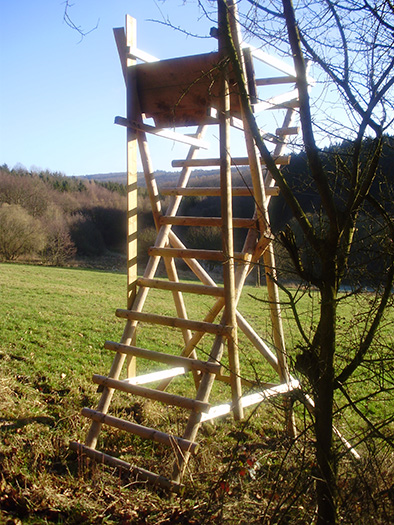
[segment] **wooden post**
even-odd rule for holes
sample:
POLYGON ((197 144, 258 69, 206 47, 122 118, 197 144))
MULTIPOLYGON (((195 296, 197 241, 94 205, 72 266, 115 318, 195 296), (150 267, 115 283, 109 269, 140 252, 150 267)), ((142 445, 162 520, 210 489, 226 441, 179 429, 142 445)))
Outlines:
MULTIPOLYGON (((131 308, 136 294, 136 282, 138 277, 137 270, 137 159, 137 155, 138 147, 136 131, 127 127, 127 309, 131 308)), ((136 86, 135 70, 136 60, 127 57, 126 62, 127 69, 126 78, 127 104, 127 118, 131 121, 135 120, 138 108, 138 102, 136 86)), ((126 19, 126 46, 135 47, 137 43, 137 35, 136 20, 127 14, 126 19)), ((136 359, 133 357, 128 357, 127 364, 127 373, 128 377, 134 377, 136 374, 136 359)), ((123 51, 127 53, 127 48, 123 51)))
MULTIPOLYGON (((235 420, 243 419, 243 409, 241 403, 242 392, 238 348, 235 289, 234 260, 233 231, 232 200, 231 164, 230 149, 230 96, 228 78, 228 67, 224 66, 222 73, 220 100, 219 125, 220 147, 220 176, 221 198, 222 234, 223 255, 224 255, 223 273, 225 293, 225 323, 231 327, 231 335, 228 339, 228 350, 230 373, 230 381, 232 393, 232 406, 235 420)), ((226 40, 222 35, 227 26, 227 6, 219 1, 218 6, 219 50, 221 57, 225 60, 228 56, 226 40)))
MULTIPOLYGON (((135 295, 137 275, 137 135, 134 129, 127 128, 127 222, 128 226, 127 231, 128 238, 127 239, 127 307, 130 307, 135 295)), ((136 111, 137 103, 135 71, 133 67, 136 65, 136 60, 127 57, 127 74, 126 78, 127 98, 127 118, 132 121, 136 119, 136 111)), ((136 20, 127 14, 126 19, 126 46, 136 47, 136 20)), ((127 48, 123 51, 127 54, 127 48)))

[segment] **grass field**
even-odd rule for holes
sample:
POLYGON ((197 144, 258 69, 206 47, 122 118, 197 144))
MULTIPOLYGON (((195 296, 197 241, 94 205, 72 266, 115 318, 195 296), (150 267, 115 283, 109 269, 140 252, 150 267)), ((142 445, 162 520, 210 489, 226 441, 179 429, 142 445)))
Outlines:
MULTIPOLYGON (((116 273, 12 264, 0 264, 0 513, 0 523, 163 523, 310 523, 314 508, 313 481, 310 470, 313 459, 313 447, 308 431, 291 447, 283 434, 283 416, 280 402, 275 402, 248 413, 246 423, 236 424, 229 418, 204 426, 200 433, 201 453, 191 462, 186 494, 171 500, 164 494, 159 494, 98 466, 81 464, 67 446, 71 440, 84 441, 89 423, 78 414, 83 406, 94 408, 99 397, 91 380, 92 373, 107 374, 113 355, 102 347, 105 340, 120 341, 124 322, 114 316, 115 309, 125 305, 125 275, 116 273), (253 475, 251 466, 259 463, 259 476, 253 475)), ((113 429, 102 432, 106 450, 153 470, 170 464, 171 454, 161 446, 144 442, 134 436, 120 437, 113 429)), ((186 415, 148 402, 141 403, 120 394, 111 407, 114 414, 146 423, 154 422, 159 429, 180 434, 186 415)), ((258 332, 269 337, 268 306, 265 302, 265 290, 248 287, 239 308, 258 332)), ((179 353, 183 342, 168 330, 150 327, 140 331, 137 345, 151 349, 179 353)), ((246 339, 240 338, 240 346, 243 375, 265 381, 273 379, 272 369, 250 351, 246 339)), ((375 403, 365 404, 366 412, 380 420, 394 412, 393 396, 385 392, 375 403)), ((174 315, 172 303, 164 291, 149 297, 146 311, 174 315)), ((368 456, 368 462, 379 461, 385 470, 385 483, 393 479, 393 457, 383 448, 368 456)), ((300 340, 290 314, 285 307, 284 324, 290 354, 300 340)), ((353 434, 364 431, 365 422, 357 420, 351 411, 342 411, 340 422, 345 432, 352 427, 353 434)), ((190 317, 198 319, 208 306, 208 300, 194 301, 190 295, 186 300, 190 317)), ((318 308, 316 297, 304 296, 303 321, 307 331, 314 321, 310 311, 311 302, 318 308)), ((342 311, 344 331, 348 330, 349 318, 353 316, 355 304, 342 311)), ((353 391, 359 395, 367 389, 360 381, 354 381, 353 391)), ((218 399, 229 394, 224 386, 213 392, 218 399)), ((202 354, 210 351, 209 341, 202 341, 199 350, 202 354)), ((297 414, 307 425, 309 421, 302 408, 298 406, 297 414)), ((353 499, 363 513, 361 493, 353 499)), ((182 385, 186 392, 194 387, 190 380, 182 385)), ((389 333, 393 320, 388 318, 384 329, 389 333)), ((382 496, 386 511, 390 513, 390 502, 382 496)), ((375 483, 380 487, 383 482, 383 474, 375 483)), ((143 364, 140 372, 148 371, 148 365, 143 364)), ((372 475, 366 470, 363 477, 372 475)))

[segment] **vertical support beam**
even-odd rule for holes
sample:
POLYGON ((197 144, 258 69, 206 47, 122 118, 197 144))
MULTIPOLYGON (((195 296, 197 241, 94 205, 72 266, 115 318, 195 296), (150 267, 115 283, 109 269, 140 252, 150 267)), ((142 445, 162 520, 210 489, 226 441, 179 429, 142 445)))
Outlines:
MULTIPOLYGON (((137 133, 132 129, 127 127, 127 237, 127 308, 131 308, 132 302, 136 292, 137 268, 137 133)), ((127 57, 127 73, 126 78, 127 100, 127 118, 131 121, 135 121, 138 105, 138 101, 136 89, 135 69, 136 61, 127 57)), ((126 46, 136 47, 136 20, 127 14, 126 19, 126 46)), ((124 53, 128 52, 125 48, 124 53)))
MULTIPOLYGON (((136 294, 137 268, 137 157, 138 147, 136 131, 127 127, 127 309, 131 309, 136 294)), ((136 60, 128 58, 126 60, 126 105, 127 117, 131 122, 136 119, 138 111, 138 100, 136 84, 135 70, 136 60)), ((128 15, 126 17, 126 46, 135 47, 137 44, 137 20, 128 15)), ((127 373, 128 377, 134 377, 136 374, 136 357, 127 356, 127 373)), ((123 52, 127 54, 127 47, 123 52)))
MULTIPOLYGON (((286 357, 286 349, 281 314, 279 294, 279 290, 276 282, 276 275, 274 251, 272 242, 264 252, 263 257, 265 268, 267 288, 269 298, 271 319, 273 330, 274 343, 276 348, 280 380, 284 382, 289 382, 289 375, 286 357)), ((251 132, 248 124, 247 119, 243 118, 245 138, 248 154, 253 186, 254 196, 256 203, 256 209, 260 233, 262 236, 269 228, 269 217, 267 208, 269 201, 266 196, 265 191, 265 185, 272 182, 263 176, 261 165, 257 157, 257 149, 251 132)), ((241 38, 237 15, 237 6, 235 0, 218 0, 219 5, 224 1, 228 4, 230 26, 233 40, 238 52, 239 58, 243 61, 243 57, 241 49, 241 38)), ((286 425, 287 431, 290 436, 294 436, 295 432, 294 420, 291 406, 286 399, 286 425)), ((274 154, 277 156, 284 146, 284 145, 278 145, 274 154)), ((285 118, 285 123, 290 122, 292 113, 288 112, 285 118)), ((246 72, 243 62, 244 78, 246 79, 246 72)))
MULTIPOLYGON (((230 373, 230 380, 232 395, 232 406, 235 420, 243 419, 243 409, 241 403, 242 392, 238 348, 235 289, 233 232, 232 193, 230 145, 230 98, 228 76, 228 68, 225 64, 222 73, 220 99, 219 125, 220 147, 220 175, 221 197, 222 239, 224 259, 223 272, 225 295, 225 323, 231 327, 231 335, 228 339, 228 350, 230 373)), ((228 56, 226 40, 223 35, 227 27, 227 7, 225 3, 218 2, 219 51, 224 61, 228 56)))

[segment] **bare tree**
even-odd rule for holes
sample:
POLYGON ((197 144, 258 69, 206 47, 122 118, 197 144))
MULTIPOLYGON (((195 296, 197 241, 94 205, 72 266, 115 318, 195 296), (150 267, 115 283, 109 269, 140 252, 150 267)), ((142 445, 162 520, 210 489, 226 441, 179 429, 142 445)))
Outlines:
MULTIPOLYGON (((392 123, 393 115, 394 54, 393 49, 394 8, 389 0, 371 3, 359 0, 318 0, 312 3, 301 0, 295 8, 291 0, 273 0, 268 4, 259 0, 239 1, 241 23, 266 43, 286 52, 284 41, 289 43, 296 71, 300 106, 299 110, 302 132, 302 144, 307 160, 306 179, 310 181, 316 199, 317 207, 314 220, 297 197, 295 188, 277 168, 261 135, 252 110, 237 49, 234 45, 231 32, 232 0, 217 0, 229 8, 227 38, 233 67, 236 74, 245 113, 256 144, 292 214, 294 220, 279 235, 287 250, 296 273, 302 282, 317 289, 321 298, 316 327, 308 333, 302 332, 302 347, 295 364, 310 386, 315 406, 314 429, 316 440, 318 523, 335 523, 337 519, 337 461, 333 441, 333 421, 336 391, 346 392, 346 386, 368 355, 373 355, 375 341, 386 309, 390 302, 394 277, 394 234, 393 209, 378 196, 379 185, 387 184, 379 167, 386 132, 392 123), (345 295, 340 292, 343 282, 354 282, 351 266, 361 245, 356 232, 367 216, 374 224, 374 245, 379 255, 379 284, 375 279, 374 295, 367 318, 363 317, 363 329, 357 331, 358 339, 348 344, 339 339, 338 321, 345 295), (347 152, 327 161, 327 152, 319 148, 316 136, 322 131, 315 122, 313 102, 310 98, 306 60, 312 60, 341 99, 343 110, 340 120, 330 116, 331 126, 325 130, 327 137, 346 142, 347 152), (284 38, 283 27, 288 34, 284 38)), ((385 187, 386 196, 391 189, 391 185, 385 187)))

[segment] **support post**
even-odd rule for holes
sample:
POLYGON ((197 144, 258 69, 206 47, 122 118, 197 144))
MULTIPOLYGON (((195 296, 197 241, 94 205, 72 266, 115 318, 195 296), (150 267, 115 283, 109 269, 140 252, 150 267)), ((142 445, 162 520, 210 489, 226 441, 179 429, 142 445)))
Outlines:
MULTIPOLYGON (((127 309, 131 308, 136 294, 137 268, 137 158, 137 154, 138 148, 136 131, 127 127, 127 309)), ((138 104, 136 85, 135 71, 136 59, 127 58, 126 64, 127 68, 126 79, 127 101, 127 118, 131 121, 135 120, 138 104)), ((135 19, 128 15, 126 17, 126 45, 132 47, 136 47, 137 31, 135 19)), ((135 357, 128 357, 127 366, 127 373, 128 377, 134 377, 136 374, 136 361, 135 357)), ((123 51, 127 53, 127 48, 123 51)))
MULTIPOLYGON (((225 293, 225 308, 224 317, 226 324, 231 327, 231 335, 228 339, 228 352, 230 372, 230 380, 232 395, 232 406, 235 420, 243 419, 243 410, 241 402, 242 392, 238 347, 236 311, 234 261, 233 230, 232 197, 231 165, 230 148, 230 97, 228 77, 228 66, 225 65, 222 72, 220 99, 219 126, 220 146, 220 175, 221 197, 222 233, 223 257, 224 255, 223 274, 225 293)), ((227 27, 227 6, 220 1, 218 5, 219 52, 224 61, 228 56, 226 40, 223 34, 227 27)))

